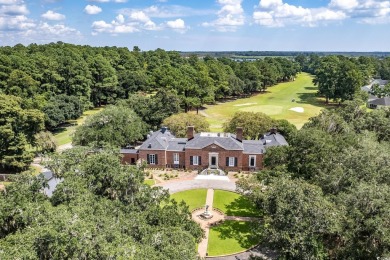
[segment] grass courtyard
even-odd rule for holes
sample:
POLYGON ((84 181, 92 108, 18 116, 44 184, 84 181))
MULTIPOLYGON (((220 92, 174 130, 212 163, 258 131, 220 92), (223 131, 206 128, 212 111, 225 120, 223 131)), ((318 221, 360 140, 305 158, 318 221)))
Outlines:
POLYGON ((214 194, 213 207, 221 210, 228 216, 256 217, 261 217, 261 213, 254 207, 253 203, 246 198, 239 194, 232 192, 220 190, 215 190, 214 194))
POLYGON ((299 130, 309 118, 317 115, 325 105, 324 101, 316 96, 317 89, 312 82, 312 76, 306 73, 302 73, 297 76, 296 80, 291 82, 281 83, 275 86, 269 87, 265 93, 261 93, 248 98, 244 98, 233 101, 225 102, 214 105, 205 105, 206 109, 200 112, 205 116, 210 124, 211 131, 220 132, 223 130, 223 123, 228 121, 237 111, 262 112, 275 119, 285 119, 296 126, 299 130), (292 108, 303 108, 303 112, 298 112, 290 110, 292 108))
POLYGON ((253 236, 251 230, 252 224, 251 222, 235 221, 231 221, 227 220, 221 224, 210 229, 208 247, 207 251, 209 256, 214 256, 231 254, 243 251, 250 248, 254 246, 259 242, 259 238, 253 236))
POLYGON ((194 190, 189 190, 181 192, 176 193, 171 195, 171 198, 176 200, 177 202, 181 202, 183 199, 189 207, 189 210, 192 211, 197 208, 205 206, 207 191, 206 189, 192 189, 194 190))

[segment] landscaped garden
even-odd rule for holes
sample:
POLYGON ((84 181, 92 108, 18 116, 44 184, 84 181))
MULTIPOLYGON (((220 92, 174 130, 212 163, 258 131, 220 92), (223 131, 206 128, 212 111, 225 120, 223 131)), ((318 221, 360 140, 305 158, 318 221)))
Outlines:
POLYGON ((286 119, 300 129, 309 118, 318 114, 325 105, 324 99, 316 97, 317 89, 312 82, 312 76, 306 73, 302 73, 297 76, 296 81, 281 83, 277 85, 267 88, 266 93, 261 93, 248 98, 244 98, 229 102, 220 103, 216 105, 205 105, 206 109, 200 112, 205 116, 210 124, 211 130, 219 132, 223 130, 223 123, 228 121, 237 111, 262 112, 275 119, 286 119))
POLYGON ((180 202, 184 200, 189 207, 189 210, 192 211, 197 208, 204 207, 206 199, 207 191, 206 189, 192 189, 194 190, 189 190, 181 192, 176 193, 171 195, 171 198, 177 200, 175 201, 180 202))
MULTIPOLYGON (((228 255, 244 251, 254 246, 259 243, 260 238, 253 235, 259 232, 252 232, 254 221, 262 215, 248 199, 241 195, 233 192, 221 190, 214 190, 212 194, 213 198, 212 209, 218 209, 222 211, 222 215, 217 211, 211 211, 213 218, 202 221, 196 210, 193 214, 193 219, 206 229, 210 228, 209 239, 204 243, 202 240, 201 244, 206 245, 203 252, 206 254, 206 248, 208 256, 228 255)), ((175 193, 170 196, 178 202, 184 200, 189 206, 190 212, 206 205, 206 197, 209 196, 206 189, 196 189, 175 193)), ((204 209, 198 211, 204 213, 204 209)))
POLYGON ((225 220, 222 224, 215 226, 210 229, 208 245, 208 256, 226 255, 244 251, 254 246, 259 243, 259 238, 254 236, 251 230, 253 223, 251 222, 237 221, 225 220))
POLYGON ((252 202, 245 197, 239 194, 233 192, 220 190, 215 190, 214 193, 213 208, 216 208, 224 212, 228 216, 254 217, 261 217, 261 213, 256 209, 252 202))

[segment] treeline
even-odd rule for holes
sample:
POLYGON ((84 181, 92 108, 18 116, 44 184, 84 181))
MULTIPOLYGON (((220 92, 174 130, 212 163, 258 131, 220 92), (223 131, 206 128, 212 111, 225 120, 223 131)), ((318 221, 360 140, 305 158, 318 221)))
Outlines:
POLYGON ((327 103, 331 100, 338 102, 355 99, 356 95, 361 95, 360 90, 361 87, 369 83, 372 78, 390 79, 390 57, 383 59, 362 56, 357 58, 335 55, 321 57, 317 55, 313 54, 309 56, 301 55, 295 56, 295 61, 299 63, 302 71, 315 75, 313 82, 318 86, 318 93, 326 98, 327 103))
POLYGON ((390 224, 389 220, 390 204, 390 110, 375 110, 368 112, 356 101, 347 101, 344 106, 331 111, 325 110, 319 115, 313 118, 289 138, 289 146, 268 149, 264 159, 266 169, 251 178, 239 181, 240 192, 251 198, 264 213, 264 221, 259 223, 259 230, 264 236, 264 242, 276 250, 282 259, 377 259, 390 257, 390 224))
POLYGON ((30 109, 37 109, 45 113, 45 128, 51 129, 68 120, 76 118, 81 115, 84 109, 114 103, 120 99, 126 99, 132 94, 140 91, 145 92, 155 92, 159 90, 171 90, 180 100, 180 107, 186 111, 228 96, 247 94, 265 89, 279 82, 292 79, 300 70, 297 63, 283 58, 269 58, 251 63, 247 62, 239 63, 226 58, 215 59, 209 56, 201 59, 194 55, 187 57, 182 57, 179 52, 159 50, 142 52, 136 46, 131 52, 127 48, 79 46, 60 42, 44 45, 33 44, 26 46, 19 44, 13 47, 0 47, 0 93, 17 96, 23 98, 23 106, 30 109))

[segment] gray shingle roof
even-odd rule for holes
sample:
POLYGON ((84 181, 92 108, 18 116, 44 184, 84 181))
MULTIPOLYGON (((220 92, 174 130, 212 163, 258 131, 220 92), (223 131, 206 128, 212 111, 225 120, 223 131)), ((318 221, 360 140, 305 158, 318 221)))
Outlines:
POLYGON ((139 149, 142 150, 166 150, 169 144, 169 141, 175 137, 168 129, 164 128, 152 133, 151 134, 140 147, 139 149))
POLYGON ((235 135, 231 134, 224 136, 206 136, 203 134, 196 134, 193 139, 192 139, 188 141, 186 146, 184 147, 187 149, 201 149, 208 146, 212 144, 215 144, 227 150, 242 150, 244 149, 242 143, 237 140, 235 135))
POLYGON ((372 100, 367 103, 371 104, 383 106, 390 106, 390 97, 383 97, 385 98, 380 98, 373 100, 372 100))
POLYGON ((278 133, 273 133, 269 132, 260 138, 262 139, 260 139, 265 147, 278 146, 288 145, 287 141, 285 139, 282 135, 278 133))
POLYGON ((187 143, 187 138, 175 138, 170 140, 167 149, 167 151, 184 151, 186 143, 187 143))
POLYGON ((243 144, 244 150, 243 152, 246 154, 263 154, 265 151, 265 149, 262 141, 260 140, 243 140, 243 144))

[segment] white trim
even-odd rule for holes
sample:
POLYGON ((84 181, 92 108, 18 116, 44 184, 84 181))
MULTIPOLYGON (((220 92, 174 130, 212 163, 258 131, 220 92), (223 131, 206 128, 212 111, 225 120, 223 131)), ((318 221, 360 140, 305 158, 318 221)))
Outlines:
POLYGON ((199 156, 193 156, 193 165, 199 165, 199 156))
POLYGON ((219 162, 218 153, 209 153, 209 166, 210 168, 214 168, 214 167, 218 169, 219 162), (215 157, 215 165, 212 165, 212 158, 215 157))
POLYGON ((256 155, 249 155, 249 167, 256 167, 256 155), (254 160, 254 165, 251 165, 252 157, 254 160))
POLYGON ((156 159, 155 161, 156 155, 154 154, 149 154, 149 164, 151 165, 155 165, 156 163, 156 159))
POLYGON ((235 165, 235 157, 229 157, 228 166, 230 167, 234 167, 235 165))
POLYGON ((173 153, 173 163, 175 164, 179 164, 180 162, 179 157, 180 159, 179 154, 180 153, 173 153))

